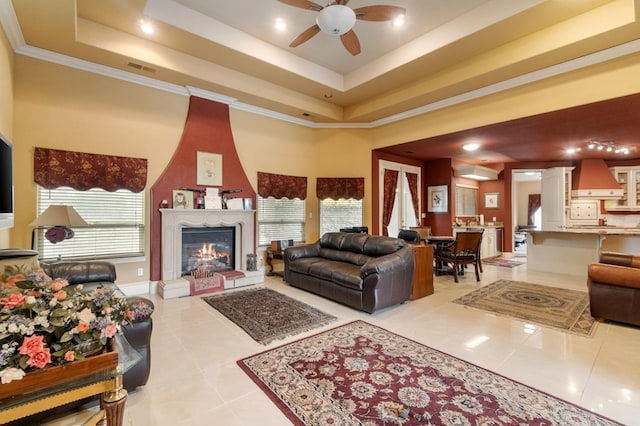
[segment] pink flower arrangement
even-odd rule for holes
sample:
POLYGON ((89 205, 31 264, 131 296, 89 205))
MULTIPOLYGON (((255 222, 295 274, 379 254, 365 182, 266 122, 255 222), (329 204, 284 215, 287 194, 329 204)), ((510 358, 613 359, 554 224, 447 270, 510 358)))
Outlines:
POLYGON ((0 284, 0 383, 8 383, 20 379, 30 371, 64 363, 84 359, 84 353, 79 349, 81 344, 91 341, 97 342, 104 347, 109 339, 117 333, 122 325, 130 324, 134 318, 124 296, 119 294, 114 288, 100 288, 92 292, 83 292, 81 285, 71 288, 66 280, 52 280, 41 270, 25 274, 17 274, 6 279, 4 284, 0 284))

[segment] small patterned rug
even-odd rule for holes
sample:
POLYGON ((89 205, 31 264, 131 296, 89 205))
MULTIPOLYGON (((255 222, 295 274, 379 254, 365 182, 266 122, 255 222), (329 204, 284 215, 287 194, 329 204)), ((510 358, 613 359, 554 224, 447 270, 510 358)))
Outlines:
POLYGON ((484 264, 488 264, 496 266, 504 267, 513 268, 517 266, 524 265, 526 262, 512 260, 498 256, 493 258, 483 259, 482 262, 484 264))
POLYGON ((499 280, 452 301, 455 303, 519 319, 584 336, 592 336, 597 326, 597 321, 591 316, 589 307, 588 294, 584 292, 522 282, 505 280, 499 280))
POLYGON ((621 425, 615 422, 572 404, 396 334, 362 321, 356 321, 238 361, 239 365, 295 425, 401 425, 405 426, 426 425, 621 425))
POLYGON ((259 288, 220 294, 203 298, 209 305, 220 312, 241 328, 255 340, 260 343, 266 345, 273 341, 304 332, 321 326, 337 319, 336 318, 310 306, 273 290, 265 288, 259 288))

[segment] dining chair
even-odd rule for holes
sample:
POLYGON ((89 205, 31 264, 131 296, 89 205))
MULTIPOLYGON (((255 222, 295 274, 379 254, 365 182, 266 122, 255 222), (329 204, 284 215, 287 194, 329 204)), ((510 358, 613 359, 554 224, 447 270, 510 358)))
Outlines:
POLYGON ((414 227, 409 227, 410 230, 415 231, 419 233, 422 240, 426 241, 431 235, 431 227, 429 226, 418 226, 414 227))
MULTIPOLYGON (((481 245, 479 246, 478 247, 478 263, 481 274, 483 271, 481 254, 480 253, 481 249, 481 245)), ((484 228, 468 228, 467 227, 466 232, 477 232, 483 234, 484 230, 484 228)))
POLYGON ((470 264, 474 265, 477 281, 480 281, 480 248, 483 232, 457 232, 455 241, 450 244, 439 249, 435 255, 435 260, 443 264, 451 264, 455 282, 459 283, 458 276, 460 273, 460 267, 470 264))
POLYGON ((402 239, 408 242, 416 243, 420 243, 421 242, 421 238, 420 234, 416 231, 403 229, 399 231, 398 238, 402 239))

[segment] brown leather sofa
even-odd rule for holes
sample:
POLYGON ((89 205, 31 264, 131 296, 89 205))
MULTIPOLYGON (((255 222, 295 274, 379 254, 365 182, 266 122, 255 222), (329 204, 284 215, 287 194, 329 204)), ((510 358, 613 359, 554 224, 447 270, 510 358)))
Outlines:
POLYGON ((413 249, 402 240, 397 238, 349 233, 336 232, 324 234, 316 243, 289 247, 284 252, 284 280, 292 286, 298 287, 357 309, 370 313, 386 307, 405 302, 411 296, 414 267, 413 249))
MULTIPOLYGON (((146 384, 150 375, 151 359, 150 343, 153 325, 151 314, 154 308, 153 302, 143 297, 135 296, 127 296, 129 308, 136 312, 140 306, 144 312, 135 318, 132 325, 123 327, 123 333, 127 341, 142 357, 140 361, 123 374, 123 386, 129 391, 133 391, 138 387, 146 384)), ((52 278, 62 278, 67 280, 70 285, 83 284, 83 291, 91 291, 99 286, 115 286, 116 274, 115 265, 105 261, 89 261, 85 262, 71 261, 64 261, 53 263, 40 263, 46 274, 52 278)))
POLYGON ((640 326, 640 256, 610 252, 602 252, 599 259, 599 263, 591 263, 588 267, 588 284, 591 314, 594 318, 610 320, 633 325, 640 326))

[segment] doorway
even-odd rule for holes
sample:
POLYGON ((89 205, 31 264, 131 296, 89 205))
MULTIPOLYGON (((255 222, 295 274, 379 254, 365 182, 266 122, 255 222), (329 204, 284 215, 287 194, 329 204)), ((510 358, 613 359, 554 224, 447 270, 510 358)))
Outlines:
POLYGON ((522 231, 527 228, 541 229, 542 217, 542 206, 540 201, 540 197, 542 188, 542 169, 521 169, 512 171, 512 211, 513 237, 513 244, 514 256, 521 257, 526 257, 527 247, 527 233, 522 231))
POLYGON ((379 180, 380 184, 379 190, 381 207, 379 220, 380 226, 379 235, 397 236, 400 230, 420 225, 421 213, 420 209, 421 203, 421 168, 380 159, 379 166, 380 176, 379 180))

